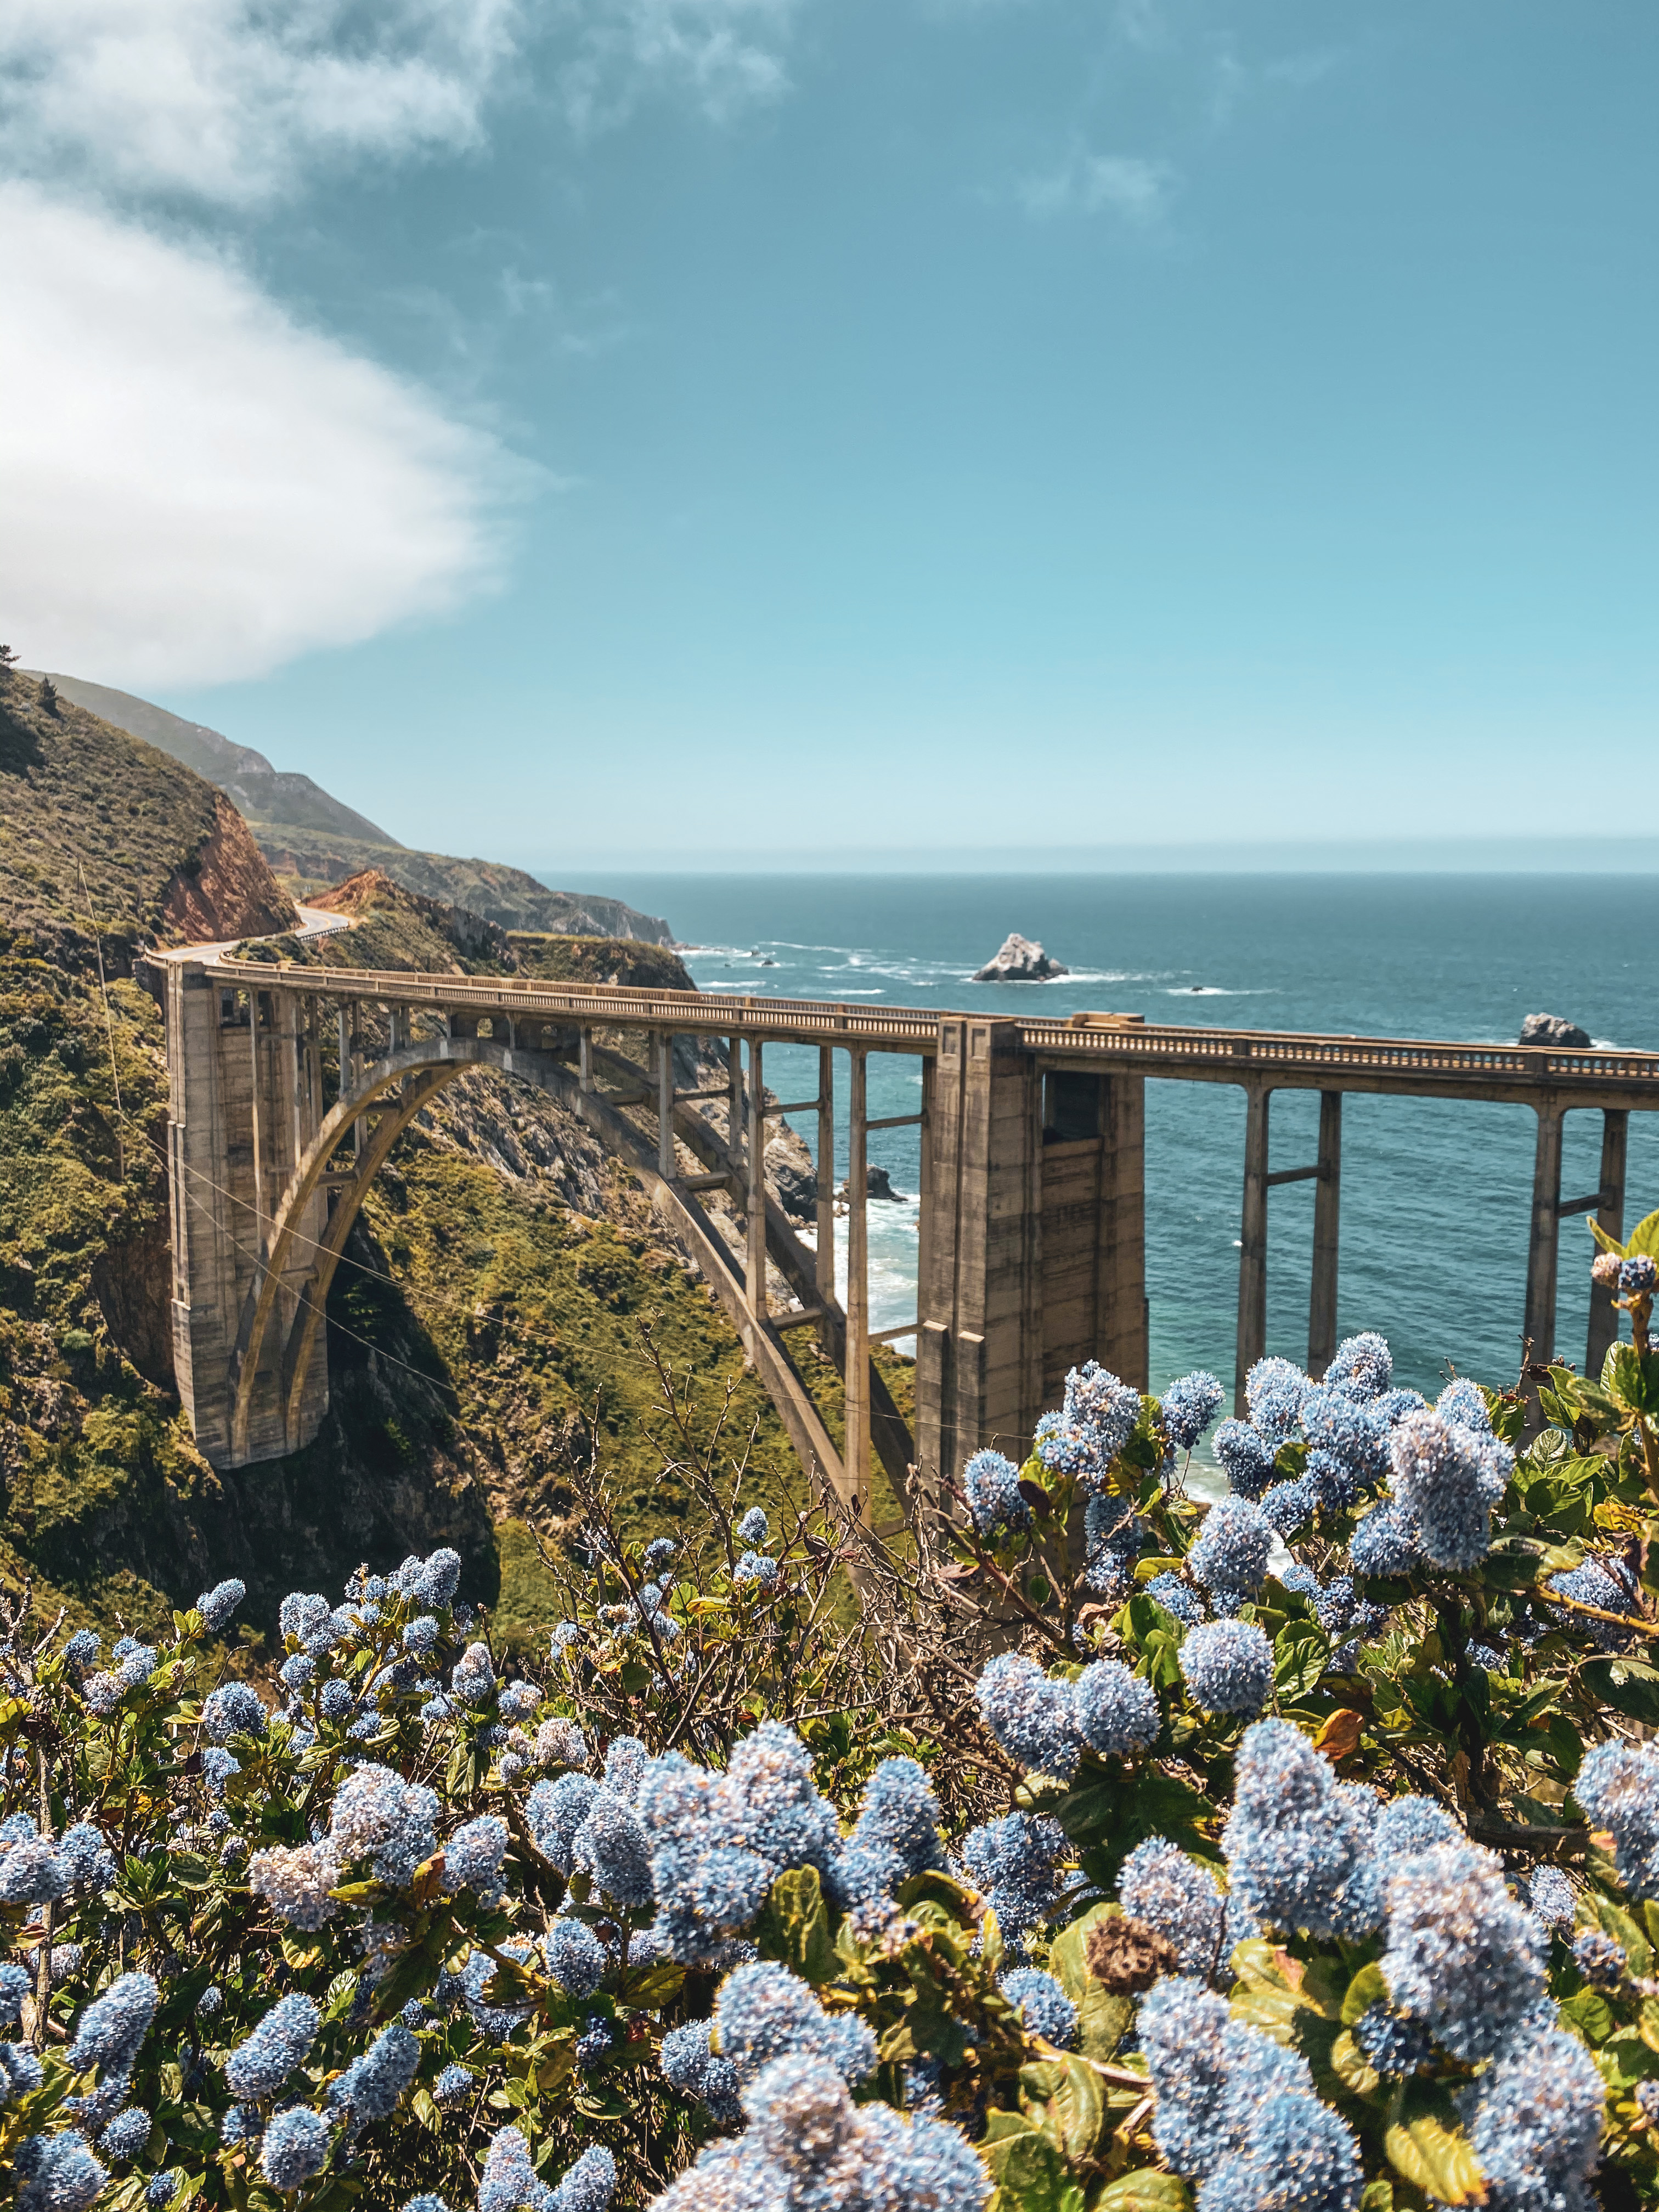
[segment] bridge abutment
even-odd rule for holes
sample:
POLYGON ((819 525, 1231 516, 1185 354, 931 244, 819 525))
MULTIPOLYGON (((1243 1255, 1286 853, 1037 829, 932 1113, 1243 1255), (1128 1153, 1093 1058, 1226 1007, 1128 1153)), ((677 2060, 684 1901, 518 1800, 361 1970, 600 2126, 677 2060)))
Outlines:
POLYGON ((930 1086, 916 1382, 918 1461, 926 1468, 954 1476, 974 1451, 989 1444, 1022 1458, 1039 1413, 1058 1401, 1068 1369, 1093 1358, 1144 1389, 1148 1359, 1144 1228, 1145 1079, 1134 1073, 1047 1068, 1023 1043, 1018 1024, 943 1018, 930 1086))

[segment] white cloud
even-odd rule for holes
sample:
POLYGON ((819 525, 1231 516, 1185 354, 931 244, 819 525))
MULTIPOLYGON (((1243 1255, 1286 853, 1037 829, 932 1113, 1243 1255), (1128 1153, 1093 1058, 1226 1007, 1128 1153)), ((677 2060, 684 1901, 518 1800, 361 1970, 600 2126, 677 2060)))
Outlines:
POLYGON ((0 13, 0 100, 9 167, 119 191, 180 193, 229 206, 255 206, 285 192, 318 161, 467 146, 480 138, 482 106, 512 51, 522 21, 517 0, 8 0, 0 13))
POLYGON ((34 665, 59 666, 124 685, 201 683, 259 675, 306 649, 354 643, 414 616, 440 612, 491 579, 497 535, 490 510, 528 474, 485 434, 447 419, 428 394, 288 317, 230 260, 15 183, 0 186, 0 234, 6 240, 6 311, 0 321, 0 474, 7 525, 0 536, 0 632, 34 665))
POLYGON ((798 10, 798 0, 565 0, 564 20, 576 29, 577 51, 561 70, 559 82, 568 118, 581 132, 612 126, 628 118, 647 91, 658 89, 688 96, 714 121, 726 123, 747 108, 775 103, 791 88, 781 52, 798 10))
POLYGON ((1176 175, 1170 164, 1134 156, 1091 154, 1079 149, 1057 169, 1025 178, 1015 189, 1018 200, 1033 217, 1051 217, 1068 213, 1110 214, 1135 227, 1149 228, 1166 215, 1176 175))
POLYGON ((621 122, 653 91, 687 99, 716 122, 781 98, 789 86, 781 52, 799 0, 7 0, 0 11, 0 120, 10 171, 122 195, 179 195, 228 208, 258 208, 291 192, 319 164, 467 148, 482 141, 485 108, 516 61, 521 82, 544 46, 550 79, 569 123, 585 131, 621 122))

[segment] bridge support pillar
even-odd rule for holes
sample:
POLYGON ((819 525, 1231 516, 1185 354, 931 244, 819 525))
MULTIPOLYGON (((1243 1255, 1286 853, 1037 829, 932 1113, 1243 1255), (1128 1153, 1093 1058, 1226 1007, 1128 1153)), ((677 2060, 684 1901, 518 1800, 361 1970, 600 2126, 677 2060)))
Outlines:
POLYGON ((672 1181, 678 1171, 673 1129, 674 1092, 675 1087, 673 1037, 669 1032, 655 1032, 654 1040, 657 1060, 658 1092, 658 1170, 665 1180, 672 1181))
POLYGON ((1037 1277, 1041 1264, 1040 1082, 1033 1059, 1022 1050, 1016 1024, 943 1020, 930 1125, 932 1224, 921 1290, 917 1386, 917 1450, 923 1468, 953 1477, 973 1452, 992 1442, 1022 1459, 1042 1395, 1042 1353, 1037 1277))
POLYGON ((1559 1105, 1551 1099, 1537 1106, 1538 1123, 1523 1329, 1530 1361, 1547 1365, 1553 1357, 1559 1252, 1560 1188, 1564 1114, 1559 1105))
POLYGON ((300 1447, 314 1435, 328 1404, 325 1361, 311 1364, 293 1436, 283 1431, 279 1383, 280 1346, 301 1296, 326 1219, 326 1199, 320 1191, 306 1210, 291 1275, 280 1301, 285 1328, 270 1332, 256 1381, 247 1451, 233 1458, 231 1365, 239 1321, 269 1233, 269 1212, 320 1121, 320 1085, 310 1025, 272 1001, 295 1004, 288 993, 231 993, 215 988, 199 963, 169 960, 164 969, 169 1088, 168 1153, 172 1218, 172 1322, 176 1382, 200 1449, 219 1467, 268 1458, 300 1447))
POLYGON ((750 1039, 748 1054, 748 1104, 746 1161, 748 1206, 745 1281, 747 1308, 752 1316, 763 1319, 768 1312, 764 1155, 766 1139, 762 1044, 757 1037, 750 1039))
POLYGON ((1321 1094, 1310 1315, 1308 1373, 1316 1379, 1322 1378, 1336 1349, 1340 1230, 1340 1192, 1342 1093, 1328 1091, 1321 1094))
MULTIPOLYGON (((1622 1243, 1629 1115, 1627 1110, 1604 1110, 1597 1224, 1610 1237, 1622 1243)), ((1585 1367, 1586 1376, 1598 1379, 1607 1352, 1620 1334, 1620 1316, 1612 1303, 1612 1290, 1593 1282, 1591 1288, 1585 1367)))
POLYGON ((1267 1249, 1270 1086, 1257 1080, 1245 1085, 1247 1108, 1234 1401, 1234 1416, 1243 1419, 1247 1413, 1246 1379, 1250 1367, 1265 1355, 1267 1332, 1267 1249))
POLYGON ((921 1249, 916 1441, 919 1466, 952 1477, 975 1450, 991 1444, 1023 1461, 1038 1415, 1060 1401, 1067 1370, 1093 1358, 1143 1389, 1149 1372, 1144 1214, 1145 1078, 1066 1066, 1045 1073, 1036 1056, 1023 1049, 1017 1024, 942 1020, 938 1055, 925 1079, 924 1218, 921 1249))
POLYGON ((856 1046, 850 1050, 848 1178, 848 1276, 845 1334, 843 1466, 860 1510, 868 1518, 870 1501, 871 1392, 869 1376, 869 1309, 867 1255, 867 1064, 866 1053, 856 1046))
POLYGON ((827 1315, 836 1298, 834 1062, 834 1048, 819 1048, 818 1097, 815 1172, 817 1235, 814 1277, 818 1302, 827 1316, 819 1327, 820 1343, 827 1356, 830 1353, 832 1329, 827 1315))

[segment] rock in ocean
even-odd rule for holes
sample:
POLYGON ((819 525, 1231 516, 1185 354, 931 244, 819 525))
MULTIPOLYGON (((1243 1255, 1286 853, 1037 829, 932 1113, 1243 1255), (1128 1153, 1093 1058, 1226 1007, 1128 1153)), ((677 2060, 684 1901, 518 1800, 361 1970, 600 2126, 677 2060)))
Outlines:
POLYGON ((1518 1040, 1520 1046, 1535 1045, 1579 1049, 1589 1048, 1592 1038, 1583 1028, 1558 1015, 1540 1012, 1528 1015, 1523 1022, 1518 1040))
POLYGON ((1065 965, 1049 958, 1041 944, 1029 939, 1016 933, 1010 933, 997 955, 976 973, 973 979, 976 983, 1020 981, 1045 981, 1070 973, 1065 965))

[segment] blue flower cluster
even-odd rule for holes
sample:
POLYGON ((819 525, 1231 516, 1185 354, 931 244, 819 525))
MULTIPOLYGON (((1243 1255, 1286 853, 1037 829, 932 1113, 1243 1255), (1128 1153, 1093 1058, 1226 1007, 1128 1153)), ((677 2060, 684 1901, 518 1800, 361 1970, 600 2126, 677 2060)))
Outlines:
POLYGON ((1614 1836, 1616 1872, 1633 1898, 1639 1901, 1659 1901, 1659 1752, 1614 1740, 1598 1746, 1585 1758, 1573 1786, 1576 1797, 1595 1821, 1614 1836))
POLYGON ((1340 1784, 1331 1765, 1293 1723, 1267 1718, 1247 1729, 1237 1757, 1234 1806, 1223 1838, 1232 1894, 1261 1922, 1277 1929, 1355 1938, 1376 1929, 1382 1918, 1383 1900, 1372 1837, 1377 1803, 1369 1791, 1340 1784))
POLYGON ((940 1808, 923 1769, 908 1757, 892 1757, 880 1763, 866 1786, 859 1820, 827 1871, 826 1886, 838 1902, 871 1911, 886 1905, 904 1881, 945 1864, 939 1830, 940 1808))
POLYGON ((958 1847, 959 1862, 965 1875, 985 1895, 1005 1938, 1015 1945, 1054 1911, 1060 1893, 1055 1863, 1070 1849, 1063 1829, 1050 1817, 1013 1813, 967 1832, 958 1847))
MULTIPOLYGON (((987 2170, 961 2131, 946 2123, 922 2117, 907 2120, 881 2101, 856 2107, 839 2070, 822 2057, 803 2053, 775 2059, 743 2092, 742 2106, 750 2124, 740 2136, 716 2141, 655 2203, 656 2212, 758 2212, 831 2205, 840 2212, 982 2212, 992 2187, 987 2170)), ((479 2212, 508 2212, 505 2205, 483 2206, 479 2212)))
POLYGON ((1172 1382, 1158 1401, 1158 1417, 1171 1446, 1190 1453, 1219 1412, 1225 1394, 1218 1379, 1206 1370, 1195 1370, 1172 1382))
POLYGON ((1087 1488, 1101 1485, 1129 1439, 1141 1414, 1140 1393, 1092 1360, 1067 1374, 1061 1409, 1043 1415, 1035 1431, 1034 1449, 1049 1470, 1078 1477, 1087 1488))
POLYGON ((1077 2039, 1078 2008, 1053 1975, 1035 1967, 1018 1967, 1004 1975, 1000 1987, 1029 2033, 1061 2049, 1070 2049, 1077 2039))
POLYGON ((1391 1450, 1395 1503, 1414 1524, 1421 1550, 1433 1565, 1464 1572, 1479 1565, 1489 1548, 1491 1496, 1484 1475, 1482 1457, 1472 1431, 1433 1412, 1410 1414, 1393 1431, 1391 1450))
MULTIPOLYGON (((618 2175, 613 2154, 604 2146, 593 2145, 571 2166, 556 2186, 550 2187, 537 2176, 525 2138, 516 2128, 504 2127, 494 2136, 487 2154, 478 2193, 478 2212, 604 2212, 614 2195, 618 2175)), ((411 2204, 404 2212, 415 2212, 411 2204)))
POLYGON ((1316 2096, 1306 2059, 1231 2018, 1226 2002, 1189 1976, 1159 1982, 1141 2003, 1139 2020, 1141 2043, 1158 2100, 1153 2136, 1174 2171, 1203 2185, 1198 2201, 1202 2212, 1273 2212, 1273 2208, 1308 2207, 1314 2212, 1357 2212, 1364 2180, 1358 2143, 1346 2124, 1316 2096))
POLYGON ((1187 1557, 1189 1572, 1220 1601, 1235 1603, 1257 1592, 1266 1577, 1274 1533, 1257 1506, 1246 1499, 1227 1496, 1216 1503, 1206 1513, 1200 1534, 1187 1557))
POLYGON ((1270 1696, 1273 1677, 1273 1648, 1259 1625, 1223 1619, 1192 1628, 1179 1648, 1179 1662, 1190 1694, 1200 1708, 1215 1714, 1244 1715, 1260 1712, 1270 1696))
POLYGON ((1498 1861, 1476 1846, 1444 1844, 1405 1858, 1387 1879, 1387 1939, 1380 1966, 1395 2008, 1425 2024, 1443 2050, 1472 2063, 1497 2057, 1543 1999, 1546 1942, 1537 1919, 1509 1893, 1498 1861))
POLYGON ((1022 1655, 1006 1652, 988 1662, 980 1675, 975 1692, 981 1717, 1003 1748, 1026 1767, 1065 1780, 1073 1777, 1085 1747, 1102 1754, 1129 1754, 1146 1748, 1156 1741, 1162 1725, 1161 1713, 1152 1686, 1117 1661, 1097 1661, 1074 1682, 1048 1677, 1036 1662, 1022 1655))
POLYGON ((1542 2027, 1522 2037, 1479 2077, 1463 2101, 1470 2140, 1495 2203, 1540 2212, 1591 2204, 1587 2185, 1600 2156, 1606 2089, 1595 2060, 1577 2038, 1542 2027))
MULTIPOLYGON (((1601 1610, 1640 1618, 1635 1577, 1623 1559, 1613 1554, 1588 1555, 1577 1567, 1551 1577, 1547 1588, 1559 1595, 1601 1610)), ((1611 1651, 1628 1650, 1638 1639, 1635 1632, 1623 1632, 1611 1623, 1580 1614, 1583 1628, 1602 1650, 1611 1651)))
POLYGON ((1197 1863, 1167 1839, 1155 1836, 1140 1844, 1125 1862, 1119 1878, 1119 1900, 1126 1918, 1143 1923, 1169 1941, 1176 1953, 1179 1972, 1210 1980, 1220 1977, 1237 1943, 1259 1933, 1256 1924, 1237 1899, 1222 1894, 1214 1870, 1197 1863))
POLYGON ((225 2064, 226 2078, 234 2094, 240 2100, 258 2102, 274 2096, 291 2074, 308 2057, 319 2028, 319 2014, 314 2002, 296 1991, 280 1999, 265 2014, 250 2036, 233 2050, 225 2064))
POLYGON ((1001 1453, 986 1448, 969 1459, 962 1474, 963 1490, 975 1532, 988 1537, 1001 1530, 1023 1531, 1031 1525, 1030 1507, 1019 1491, 1020 1474, 1018 1468, 1001 1453))

